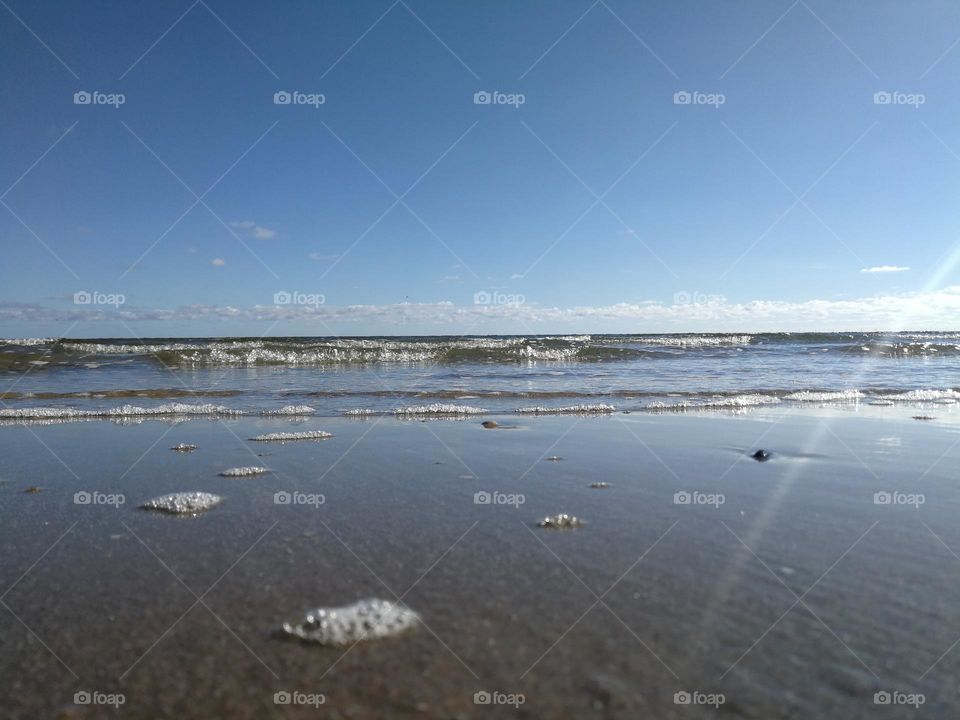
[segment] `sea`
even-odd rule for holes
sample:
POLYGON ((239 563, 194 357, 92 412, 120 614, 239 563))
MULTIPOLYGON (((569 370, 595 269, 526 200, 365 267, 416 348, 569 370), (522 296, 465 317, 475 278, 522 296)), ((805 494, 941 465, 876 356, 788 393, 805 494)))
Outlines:
POLYGON ((901 332, 897 333, 800 333, 484 336, 83 339, 32 338, 0 340, 0 422, 250 414, 308 415, 362 417, 393 414, 401 417, 520 413, 531 414, 687 411, 701 409, 739 409, 787 403, 950 404, 960 401, 960 332, 901 332))

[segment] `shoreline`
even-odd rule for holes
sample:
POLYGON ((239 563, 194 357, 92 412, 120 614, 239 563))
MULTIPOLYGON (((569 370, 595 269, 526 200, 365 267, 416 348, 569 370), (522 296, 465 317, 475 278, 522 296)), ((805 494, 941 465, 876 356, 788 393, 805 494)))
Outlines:
MULTIPOLYGON (((514 418, 521 428, 488 430, 473 422, 419 423, 322 419, 330 439, 248 445, 244 438, 290 425, 288 421, 259 417, 171 425, 144 423, 116 431, 86 424, 0 430, 0 452, 13 461, 2 476, 3 577, 18 581, 4 600, 36 637, 8 612, 0 622, 2 671, 17 680, 1 705, 13 717, 48 716, 80 690, 125 694, 124 717, 263 717, 275 714, 274 692, 322 693, 331 716, 481 717, 476 691, 523 695, 518 717, 682 717, 690 709, 674 703, 675 692, 723 693, 722 712, 738 717, 785 717, 833 706, 846 717, 873 717, 875 691, 923 692, 926 712, 942 713, 954 703, 943 681, 960 662, 949 655, 922 680, 917 679, 960 634, 960 625, 948 609, 960 601, 943 543, 960 551, 960 534, 953 521, 960 499, 951 471, 956 421, 921 423, 879 407, 864 415, 840 409, 763 409, 740 415, 717 413, 514 418), (427 627, 406 636, 360 643, 340 659, 343 650, 280 641, 273 634, 279 625, 310 607, 343 605, 367 597, 396 598, 422 616, 427 627), (195 518, 159 517, 136 508, 150 498, 187 489, 217 493, 224 503, 195 518), (537 521, 562 511, 584 518, 584 527, 566 531, 536 528, 537 521), (74 505, 74 492, 126 495, 120 506, 74 505), (925 496, 922 505, 874 504, 881 491, 925 496), (226 467, 265 465, 271 473, 242 479, 217 476, 226 467), (324 501, 277 504, 276 494, 298 492, 324 501), (765 630, 813 585, 807 597, 764 636, 765 630), (773 453, 768 463, 748 458, 760 446, 773 453), (198 445, 189 455, 168 450, 179 442, 198 445), (902 622, 903 604, 913 608, 909 623, 902 622), (214 584, 203 606, 193 602, 214 584)), ((294 716, 315 716, 316 707, 283 708, 294 716)))

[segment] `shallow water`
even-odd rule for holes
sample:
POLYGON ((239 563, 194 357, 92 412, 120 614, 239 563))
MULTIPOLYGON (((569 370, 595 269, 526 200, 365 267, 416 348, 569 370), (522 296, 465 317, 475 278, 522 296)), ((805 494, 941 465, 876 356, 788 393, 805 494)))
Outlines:
POLYGON ((325 716, 438 718, 503 716, 572 718, 699 717, 876 717, 875 692, 923 693, 921 707, 883 707, 889 717, 946 717, 956 711, 960 651, 945 653, 960 635, 960 577, 958 512, 956 408, 943 406, 933 422, 916 422, 907 408, 850 406, 823 410, 805 404, 756 409, 744 416, 721 413, 516 417, 516 429, 483 429, 479 419, 436 420, 235 417, 173 424, 154 419, 123 427, 105 421, 0 428, 0 575, 7 590, 0 608, 0 716, 16 718, 50 717, 79 691, 125 694, 120 713, 85 705, 75 717, 211 718, 315 717, 314 705, 276 706, 274 692, 299 692, 302 700, 323 695, 325 716), (302 645, 275 636, 282 623, 313 607, 345 605, 365 597, 400 598, 424 619, 420 632, 341 649, 302 645), (223 503, 200 516, 185 518, 146 513, 136 506, 155 496, 189 489, 223 495, 223 503), (292 429, 332 431, 333 439, 253 445, 245 438, 292 429), (473 694, 483 691, 525 696, 518 709, 477 706, 473 694), (536 521, 563 511, 584 519, 583 528, 561 531, 536 528, 536 521), (677 692, 723 693, 720 709, 674 704, 677 692), (272 473, 241 481, 217 476, 226 467, 268 465, 272 473), (760 446, 774 453, 764 464, 748 457, 760 446), (181 442, 200 446, 188 455, 167 449, 181 442), (96 499, 76 505, 80 491, 96 499))
POLYGON ((923 333, 852 333, 538 336, 518 337, 297 338, 109 340, 0 340, 0 380, 9 376, 0 393, 0 418, 17 411, 55 407, 61 411, 114 413, 125 404, 136 409, 125 414, 139 416, 174 402, 225 406, 239 411, 304 413, 304 405, 321 415, 389 413, 411 407, 460 406, 507 414, 522 408, 608 404, 620 410, 673 409, 708 406, 737 408, 780 403, 960 400, 960 333, 931 332, 923 333))

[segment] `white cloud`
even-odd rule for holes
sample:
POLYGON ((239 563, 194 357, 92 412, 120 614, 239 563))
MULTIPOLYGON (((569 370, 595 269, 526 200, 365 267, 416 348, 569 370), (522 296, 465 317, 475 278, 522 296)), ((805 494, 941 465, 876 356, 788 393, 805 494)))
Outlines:
POLYGON ((320 261, 333 260, 339 258, 341 254, 325 254, 314 252, 310 252, 312 253, 308 253, 308 258, 315 261, 320 261))
POLYGON ((935 291, 883 295, 847 300, 815 299, 797 302, 762 299, 736 304, 724 298, 705 303, 666 304, 656 300, 600 306, 548 307, 528 302, 513 305, 479 304, 457 305, 451 302, 401 303, 382 305, 257 305, 245 308, 227 306, 191 305, 170 309, 138 309, 127 306, 119 310, 71 307, 62 309, 27 303, 0 303, 0 323, 8 326, 21 322, 98 322, 102 321, 153 322, 278 321, 326 331, 325 325, 335 324, 360 331, 371 326, 394 327, 408 334, 416 326, 446 334, 469 326, 477 332, 592 332, 787 331, 960 329, 960 285, 935 291))
POLYGON ((215 267, 221 267, 225 266, 226 262, 223 258, 215 258, 211 260, 211 265, 215 267))
POLYGON ((510 276, 511 281, 512 280, 523 279, 524 275, 519 273, 515 273, 510 276))
POLYGON ((909 271, 910 267, 902 266, 885 265, 881 266, 876 266, 868 268, 864 268, 859 271, 862 273, 893 273, 909 271))
POLYGON ((230 226, 236 229, 246 231, 252 238, 260 240, 271 240, 278 237, 277 231, 258 224, 251 220, 230 222, 230 226))

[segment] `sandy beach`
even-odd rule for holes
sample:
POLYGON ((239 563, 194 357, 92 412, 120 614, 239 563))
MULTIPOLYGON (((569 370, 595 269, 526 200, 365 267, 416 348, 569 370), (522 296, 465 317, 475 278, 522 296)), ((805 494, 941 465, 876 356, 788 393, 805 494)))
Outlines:
POLYGON ((957 702, 952 676, 960 659, 949 651, 960 633, 957 615, 960 533, 952 520, 960 500, 953 476, 958 427, 955 408, 937 407, 931 421, 915 421, 916 408, 762 408, 744 413, 617 414, 606 417, 497 418, 503 427, 485 430, 477 417, 464 420, 234 419, 115 426, 105 421, 2 428, 2 502, 4 605, 0 628, 4 713, 10 717, 260 718, 267 717, 666 717, 876 717, 875 693, 916 694, 923 703, 879 709, 893 716, 943 717, 957 702), (424 619, 415 633, 342 647, 315 646, 278 637, 280 624, 313 607, 342 605, 370 597, 401 601, 424 619), (184 518, 145 512, 136 506, 158 495, 187 490, 216 492, 224 502, 205 514, 184 518), (317 429, 333 433, 328 440, 260 444, 245 441, 260 433, 317 429), (536 521, 563 511, 584 519, 584 527, 566 531, 537 528, 536 521), (122 707, 73 704, 76 692, 123 694, 122 707), (273 471, 253 477, 219 477, 224 468, 260 465, 273 471), (759 447, 772 452, 766 463, 748 457, 759 447), (172 452, 178 442, 198 445, 193 453, 172 452), (276 705, 277 693, 290 693, 291 705, 276 705), (76 505, 75 492, 95 498, 76 505))

